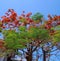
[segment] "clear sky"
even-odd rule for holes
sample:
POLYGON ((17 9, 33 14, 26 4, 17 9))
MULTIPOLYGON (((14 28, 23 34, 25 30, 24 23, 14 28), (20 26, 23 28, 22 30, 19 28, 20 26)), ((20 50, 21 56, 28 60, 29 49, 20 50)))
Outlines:
POLYGON ((24 9, 26 12, 32 12, 33 14, 37 12, 41 12, 45 17, 46 18, 48 14, 50 14, 55 15, 55 14, 59 15, 60 13, 60 0, 0 0, 0 16, 4 15, 5 12, 10 8, 14 9, 19 15, 24 9))

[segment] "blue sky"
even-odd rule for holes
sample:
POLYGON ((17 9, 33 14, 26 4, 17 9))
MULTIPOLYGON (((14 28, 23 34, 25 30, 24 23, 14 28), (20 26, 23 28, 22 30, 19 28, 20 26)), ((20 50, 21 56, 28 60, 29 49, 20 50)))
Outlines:
POLYGON ((45 17, 46 19, 48 14, 55 15, 55 14, 59 15, 60 13, 60 0, 0 0, 0 16, 4 15, 5 12, 10 8, 14 9, 19 15, 24 9, 26 12, 32 12, 33 14, 37 12, 41 12, 45 17))

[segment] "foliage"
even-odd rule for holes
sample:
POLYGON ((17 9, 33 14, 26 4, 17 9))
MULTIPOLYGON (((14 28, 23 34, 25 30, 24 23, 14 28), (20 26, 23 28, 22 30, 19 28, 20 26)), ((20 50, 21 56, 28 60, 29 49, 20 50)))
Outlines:
POLYGON ((57 29, 56 34, 53 35, 53 41, 56 42, 60 42, 60 30, 58 30, 57 29))
POLYGON ((37 22, 41 22, 43 17, 44 16, 40 13, 38 12, 32 16, 32 19, 36 21, 37 22))
POLYGON ((40 13, 38 12, 32 16, 32 19, 35 20, 39 20, 44 16, 40 13))
MULTIPOLYGON (((22 28, 22 31, 20 28, 20 38, 27 39, 29 40, 27 41, 31 40, 34 41, 35 40, 39 40, 37 39, 41 40, 45 40, 49 39, 49 34, 48 30, 44 29, 40 29, 40 27, 36 27, 32 26, 29 30, 25 29, 24 25, 22 28)), ((21 29, 21 26, 20 27, 21 29)))
POLYGON ((8 49, 12 49, 15 50, 21 48, 25 48, 26 47, 27 48, 26 44, 27 46, 27 44, 31 44, 31 45, 36 47, 37 45, 36 45, 38 42, 38 45, 48 43, 46 42, 49 42, 49 40, 53 40, 50 42, 60 42, 59 40, 60 36, 60 31, 56 30, 56 28, 60 28, 59 24, 60 26, 60 16, 56 16, 52 17, 49 15, 48 17, 50 18, 45 22, 43 22, 45 23, 38 26, 35 25, 37 25, 41 22, 41 18, 43 18, 43 15, 39 13, 37 13, 31 17, 32 12, 31 14, 31 12, 26 14, 24 13, 23 13, 19 16, 17 16, 17 14, 13 9, 9 9, 5 16, 2 16, 2 18, 0 22, 0 29, 1 29, 4 36, 5 43, 5 47, 8 49), (29 25, 28 29, 27 26, 26 28, 27 24, 29 24, 29 25), (18 29, 17 31, 15 30, 18 29), (35 22, 36 20, 36 24, 35 22), (7 29, 8 27, 8 31, 7 29), (34 44, 35 42, 35 46, 34 44))
POLYGON ((5 30, 4 32, 3 30, 4 37, 5 35, 4 41, 5 39, 5 46, 7 49, 11 49, 15 50, 19 48, 23 48, 23 44, 22 46, 19 36, 19 34, 13 30, 5 30))

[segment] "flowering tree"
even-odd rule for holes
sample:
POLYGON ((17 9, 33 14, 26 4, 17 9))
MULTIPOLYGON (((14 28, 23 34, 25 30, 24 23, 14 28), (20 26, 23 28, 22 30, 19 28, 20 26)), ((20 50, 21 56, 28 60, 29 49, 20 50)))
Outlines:
MULTIPOLYGON (((43 61, 46 61, 46 57, 45 56, 47 51, 49 51, 49 49, 44 46, 46 43, 50 42, 55 45, 57 44, 55 42, 59 41, 60 33, 59 34, 60 31, 56 30, 55 29, 56 26, 60 25, 59 22, 60 24, 60 16, 56 16, 52 17, 50 15, 47 17, 49 17, 48 21, 45 22, 45 23, 38 26, 37 25, 39 24, 35 23, 34 19, 35 20, 34 18, 35 16, 31 18, 31 15, 32 13, 25 14, 23 10, 23 12, 19 17, 16 12, 12 9, 9 9, 6 13, 6 15, 4 16, 2 16, 2 18, 0 22, 0 30, 1 28, 0 32, 1 30, 4 35, 5 45, 6 49, 10 49, 9 50, 11 49, 15 51, 20 48, 23 48, 21 49, 26 48, 27 50, 28 51, 24 53, 26 53, 26 57, 27 61, 32 61, 32 55, 35 50, 40 46, 41 47, 42 46, 43 53, 44 53, 43 57, 44 57, 43 61)), ((40 14, 37 14, 36 19, 37 20, 41 20, 42 15, 41 17, 40 14)))
MULTIPOLYGON (((52 43, 50 47, 45 47, 48 49, 44 52, 44 57, 45 57, 44 61, 46 61, 46 51, 49 52, 51 52, 51 49, 52 49, 53 49, 54 46, 59 47, 59 44, 57 43, 60 43, 59 36, 60 38, 59 34, 60 36, 60 29, 59 31, 60 27, 60 16, 53 16, 53 17, 50 15, 48 15, 48 19, 49 17, 48 21, 47 21, 44 23, 45 29, 48 29, 50 33, 50 36, 51 38, 49 42, 52 43), (50 50, 49 48, 51 48, 50 50)), ((55 48, 57 49, 53 51, 56 51, 58 49, 60 49, 60 48, 55 48)), ((49 55, 48 54, 48 56, 49 56, 49 55)))

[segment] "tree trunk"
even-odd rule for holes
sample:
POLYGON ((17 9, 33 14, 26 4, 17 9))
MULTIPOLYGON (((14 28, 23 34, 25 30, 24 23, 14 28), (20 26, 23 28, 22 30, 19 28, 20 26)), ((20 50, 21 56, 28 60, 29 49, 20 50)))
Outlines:
POLYGON ((26 57, 27 61, 32 61, 32 51, 31 53, 27 52, 27 56, 26 57))
POLYGON ((43 50, 43 61, 46 61, 46 51, 43 50))

